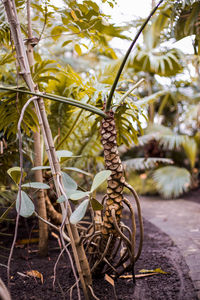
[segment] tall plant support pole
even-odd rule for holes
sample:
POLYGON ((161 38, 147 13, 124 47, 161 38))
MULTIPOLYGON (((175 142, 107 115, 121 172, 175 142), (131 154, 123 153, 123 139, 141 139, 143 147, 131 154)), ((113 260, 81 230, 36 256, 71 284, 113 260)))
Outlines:
MULTIPOLYGON (((39 219, 39 255, 41 256, 45 256, 47 255, 48 247, 48 225, 44 222, 39 219)), ((30 0, 27 0, 27 12, 28 30, 27 51, 27 55, 30 67, 34 67, 34 61, 33 50, 34 44, 31 42, 33 38, 32 33, 31 19, 30 8, 30 0)), ((40 135, 40 128, 38 125, 37 131, 33 133, 34 141, 34 165, 35 167, 43 165, 42 164, 41 142, 40 135)), ((45 199, 45 195, 44 190, 39 190, 37 194, 37 206, 38 214, 45 220, 47 220, 47 213, 45 199)), ((34 173, 36 182, 43 182, 43 179, 42 170, 35 170, 34 173)))
MULTIPOLYGON (((90 299, 89 298, 88 291, 91 290, 92 280, 89 265, 83 247, 81 243, 79 243, 80 239, 76 226, 69 223, 69 217, 71 213, 71 208, 67 201, 66 205, 62 203, 61 207, 63 218, 63 224, 67 223, 66 224, 71 244, 76 265, 78 271, 84 294, 86 300, 90 299)), ((21 72, 20 73, 23 77, 27 85, 31 92, 35 92, 40 93, 37 87, 34 83, 31 74, 28 60, 25 47, 23 41, 20 25, 18 18, 15 4, 15 0, 4 0, 3 2, 7 16, 15 46, 17 58, 20 68, 21 72)), ((53 177, 58 198, 63 194, 66 198, 65 192, 64 194, 61 179, 61 172, 59 163, 57 158, 53 140, 51 130, 48 121, 43 100, 44 99, 40 98, 34 101, 36 112, 39 120, 39 124, 41 128, 48 157, 53 177)))

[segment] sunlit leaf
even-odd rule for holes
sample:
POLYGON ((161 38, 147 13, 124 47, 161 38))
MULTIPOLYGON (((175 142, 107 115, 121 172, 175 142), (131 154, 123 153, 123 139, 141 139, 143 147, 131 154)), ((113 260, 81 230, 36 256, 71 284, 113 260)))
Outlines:
POLYGON ((102 171, 96 174, 93 181, 91 188, 91 192, 92 192, 98 188, 103 182, 109 178, 112 173, 110 170, 106 170, 102 171))
MULTIPOLYGON (((21 168, 19 167, 13 167, 7 170, 8 175, 13 179, 13 181, 17 184, 19 184, 21 175, 21 168)), ((23 171, 23 180, 26 177, 27 173, 23 171)))
POLYGON ((168 273, 164 271, 160 268, 155 268, 157 269, 153 269, 147 270, 149 269, 142 269, 138 271, 141 273, 153 273, 151 272, 155 273, 164 274, 168 274, 168 273))
POLYGON ((71 215, 70 218, 70 222, 71 224, 75 224, 79 222, 81 220, 82 220, 85 215, 89 203, 89 199, 85 199, 74 211, 71 215))
POLYGON ((82 51, 80 46, 78 45, 80 44, 75 44, 74 48, 78 55, 81 56, 82 55, 82 51))
POLYGON ((18 211, 20 215, 26 218, 30 216, 34 213, 35 209, 34 205, 30 198, 28 196, 24 191, 21 191, 21 205, 20 210, 19 212, 20 200, 20 192, 18 192, 16 203, 16 207, 17 213, 18 211))

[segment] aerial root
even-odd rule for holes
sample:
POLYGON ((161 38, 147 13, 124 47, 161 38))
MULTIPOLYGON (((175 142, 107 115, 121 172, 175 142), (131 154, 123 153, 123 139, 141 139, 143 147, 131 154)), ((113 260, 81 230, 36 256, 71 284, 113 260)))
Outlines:
MULTIPOLYGON (((144 235, 143 224, 141 209, 139 196, 138 196, 136 191, 135 191, 133 187, 126 182, 124 184, 125 188, 126 187, 131 191, 134 197, 136 204, 138 215, 139 222, 140 234, 140 239, 137 253, 135 257, 135 261, 137 261, 141 254, 143 242, 144 235)), ((134 214, 132 206, 129 200, 125 198, 124 201, 127 205, 129 208, 131 212, 132 215, 132 213, 134 214)), ((135 222, 134 220, 132 221, 134 226, 133 229, 135 226, 135 222)))

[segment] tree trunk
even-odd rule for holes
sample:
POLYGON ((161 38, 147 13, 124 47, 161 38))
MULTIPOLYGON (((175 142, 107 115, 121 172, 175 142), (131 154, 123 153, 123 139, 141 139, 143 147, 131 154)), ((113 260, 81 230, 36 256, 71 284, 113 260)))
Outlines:
MULTIPOLYGON (((48 225, 42 221, 40 219, 39 221, 39 255, 42 256, 46 256, 48 251, 48 225)), ((42 165, 41 152, 40 129, 38 127, 38 131, 34 133, 34 155, 35 153, 34 161, 34 165, 36 166, 40 166, 42 165)), ((45 195, 44 190, 39 190, 37 194, 37 209, 38 213, 43 219, 47 220, 47 215, 45 199, 45 195)), ((43 182, 43 178, 42 171, 37 169, 34 173, 35 177, 36 182, 43 182)))
MULTIPOLYGON (((48 251, 48 225, 40 220, 39 221, 39 255, 42 256, 46 256, 48 251)), ((33 67, 35 62, 34 60, 33 51, 33 46, 31 42, 30 42, 33 37, 32 34, 32 28, 30 12, 30 0, 28 0, 27 3, 27 13, 28 31, 27 52, 28 61, 30 66, 33 67)), ((40 138, 40 128, 38 127, 36 132, 34 134, 34 165, 35 167, 43 165, 42 164, 41 141, 40 138)), ((45 198, 44 190, 39 190, 37 194, 37 205, 38 213, 43 219, 47 220, 47 216, 45 198)), ((39 182, 43 183, 43 177, 42 170, 36 170, 34 173, 35 179, 38 183, 39 182)))

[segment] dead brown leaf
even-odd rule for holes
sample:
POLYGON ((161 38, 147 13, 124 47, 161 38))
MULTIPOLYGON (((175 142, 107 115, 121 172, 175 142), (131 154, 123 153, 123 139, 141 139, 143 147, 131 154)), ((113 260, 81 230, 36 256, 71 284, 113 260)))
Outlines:
POLYGON ((29 270, 31 271, 26 271, 26 274, 29 276, 41 279, 42 285, 43 283, 43 276, 39 271, 35 270, 29 270))

